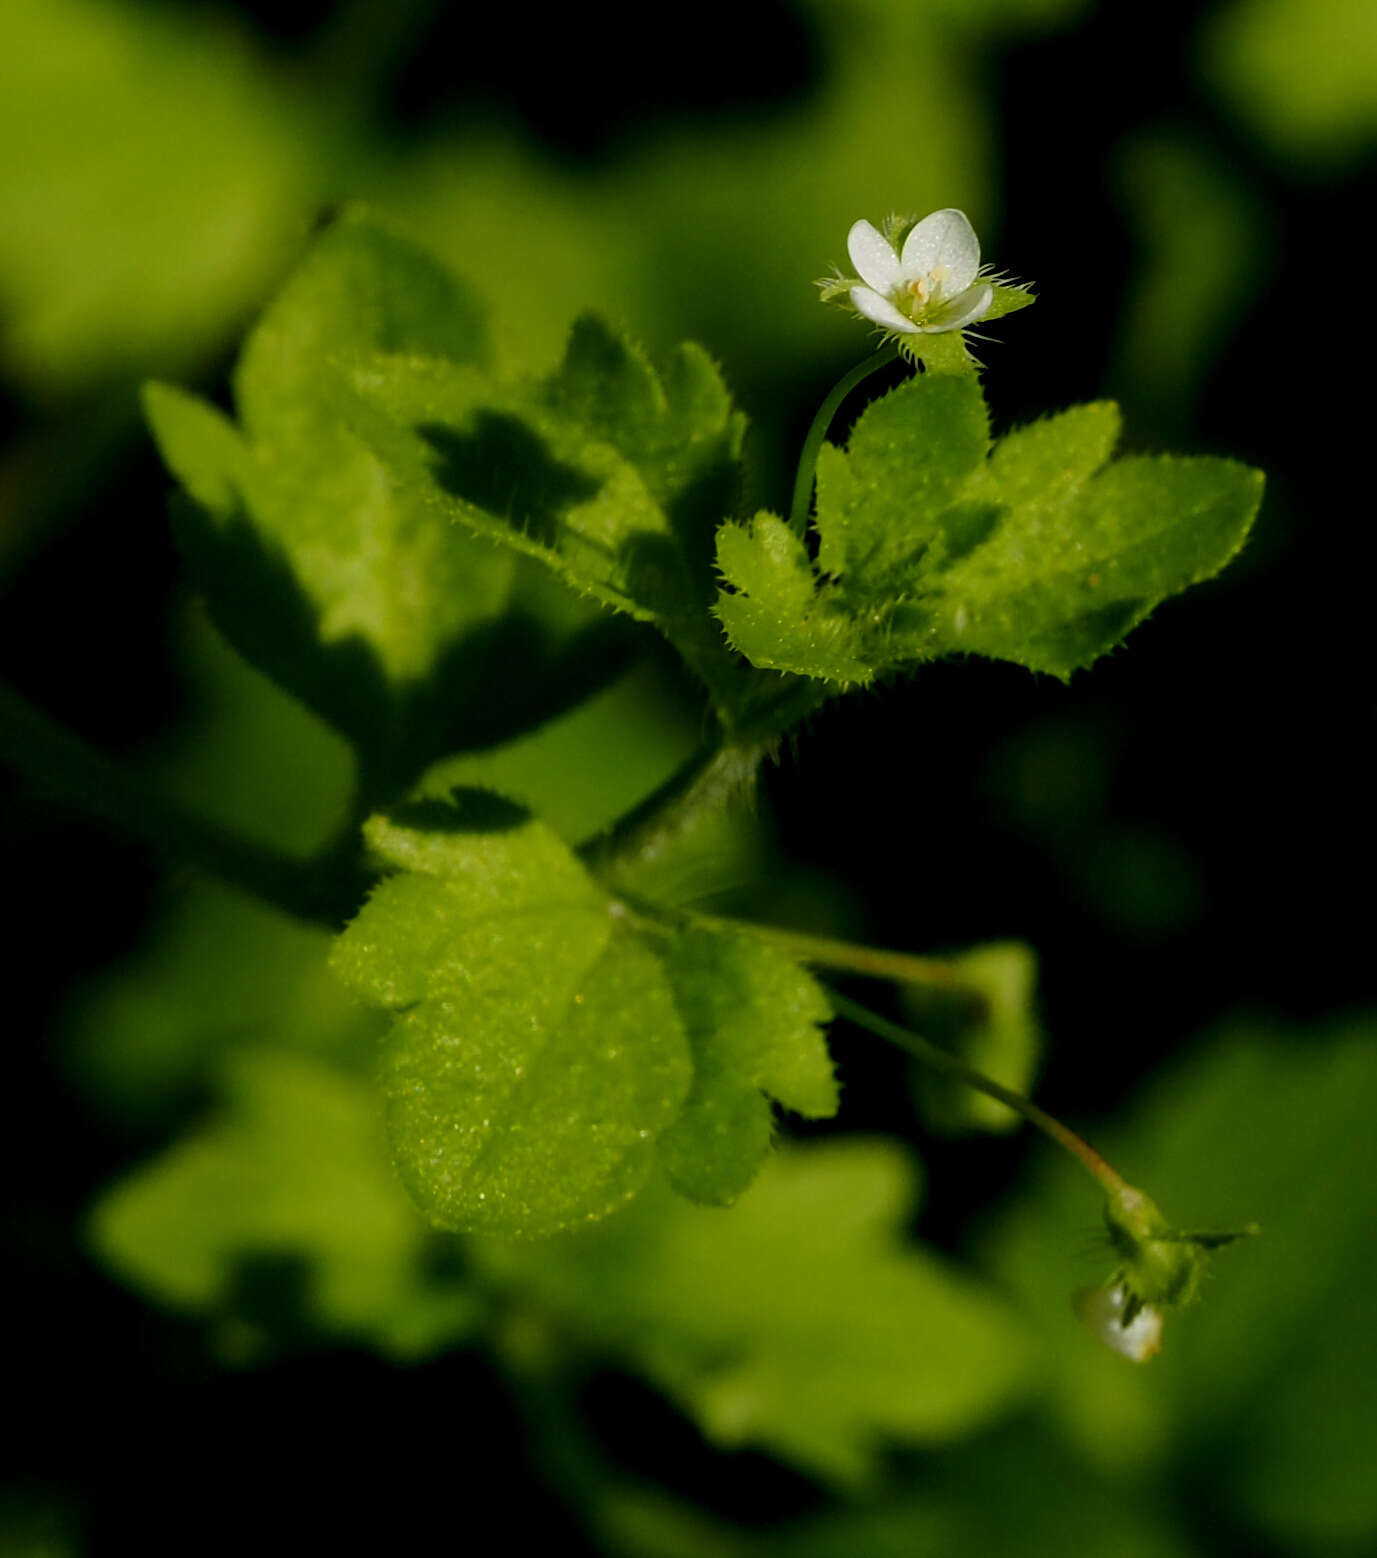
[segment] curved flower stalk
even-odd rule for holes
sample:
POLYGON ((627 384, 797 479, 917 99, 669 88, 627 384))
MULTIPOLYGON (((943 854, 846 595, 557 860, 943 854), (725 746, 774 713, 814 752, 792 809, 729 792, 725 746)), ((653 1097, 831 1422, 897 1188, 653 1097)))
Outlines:
POLYGON ((958 332, 1032 303, 1033 297, 1026 287, 992 275, 981 263, 979 240, 966 214, 954 208, 944 208, 916 221, 891 215, 881 231, 864 218, 852 224, 846 244, 856 276, 837 275, 819 283, 824 301, 844 300, 845 305, 881 328, 889 339, 911 352, 917 349, 914 337, 958 332))
MULTIPOLYGON (((1171 1228, 1152 1199, 1129 1184, 1104 1157, 1068 1127, 1027 1098, 987 1076, 929 1040, 873 1012, 833 990, 828 994, 835 1013, 897 1046, 930 1067, 1008 1106, 1077 1160, 1105 1192, 1105 1219, 1110 1243, 1119 1261, 1104 1284, 1077 1292, 1073 1301, 1076 1312, 1102 1343, 1135 1362, 1144 1362, 1159 1353, 1166 1311, 1197 1296, 1212 1250, 1260 1232, 1255 1223, 1234 1231, 1184 1231, 1171 1228)), ((845 944, 771 930, 767 939, 788 943, 795 955, 826 966, 922 982, 931 968, 919 960, 895 962, 899 954, 880 954, 887 966, 882 969, 871 952, 858 961, 845 944)))

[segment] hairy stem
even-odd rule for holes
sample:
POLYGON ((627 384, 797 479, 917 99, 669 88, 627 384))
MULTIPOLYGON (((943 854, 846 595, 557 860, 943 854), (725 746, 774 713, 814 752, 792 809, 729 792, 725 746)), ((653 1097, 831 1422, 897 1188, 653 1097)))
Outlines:
POLYGON ((174 853, 222 880, 299 917, 337 927, 355 911, 365 888, 353 848, 329 847, 313 860, 295 859, 227 831, 164 794, 149 789, 118 764, 53 721, 12 690, 0 684, 0 756, 37 787, 89 817, 116 825, 121 831, 174 853))
POLYGON ((748 789, 768 748, 768 743, 733 743, 705 745, 650 796, 622 816, 611 827, 581 847, 579 853, 592 871, 605 877, 621 862, 650 862, 665 852, 704 815, 717 811, 734 795, 748 789))
POLYGON ((804 535, 812 502, 815 469, 820 449, 833 420, 846 398, 867 378, 892 363, 899 355, 898 347, 890 344, 864 360, 840 379, 821 404, 811 423, 803 444, 796 472, 789 515, 790 528, 799 536, 804 535))
POLYGON ((895 1045, 932 1068, 1006 1105, 1074 1157, 1107 1193, 1114 1194, 1129 1188, 1122 1176, 1086 1141, 1030 1100, 981 1073, 919 1035, 875 1013, 835 991, 829 990, 830 1001, 836 1014, 895 1045))

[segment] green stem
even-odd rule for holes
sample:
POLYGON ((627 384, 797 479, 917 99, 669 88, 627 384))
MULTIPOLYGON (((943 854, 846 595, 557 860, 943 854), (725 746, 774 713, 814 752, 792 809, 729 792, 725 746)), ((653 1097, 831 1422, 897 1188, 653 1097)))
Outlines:
POLYGON ((168 796, 146 788, 119 765, 60 726, 6 686, 0 685, 0 756, 45 794, 55 796, 89 817, 115 824, 121 831, 173 852, 221 879, 299 917, 336 927, 355 911, 365 886, 352 850, 333 846, 312 860, 298 860, 231 833, 187 809, 168 796))
POLYGON ((791 957, 814 966, 890 980, 905 985, 939 990, 959 996, 968 996, 975 1007, 984 1008, 984 996, 947 962, 898 951, 876 948, 758 923, 723 919, 716 922, 721 926, 744 931, 777 947, 791 957))
POLYGON ((804 441, 796 471, 789 517, 790 528, 800 537, 805 534, 812 501, 815 468, 822 444, 833 420, 845 399, 867 378, 892 363, 899 355, 898 347, 890 344, 863 361, 840 379, 822 403, 814 417, 804 441))
POLYGON ((1006 1105, 1075 1158, 1107 1193, 1116 1194, 1130 1188, 1116 1170, 1087 1142, 1033 1102, 969 1066, 931 1042, 834 991, 828 991, 834 1011, 852 1023, 892 1043, 930 1067, 1006 1105))
POLYGON ((769 747, 764 743, 712 743, 701 748, 668 780, 604 832, 582 846, 579 852, 591 870, 604 877, 612 873, 620 862, 650 862, 665 852, 705 814, 719 810, 731 796, 747 789, 769 747))

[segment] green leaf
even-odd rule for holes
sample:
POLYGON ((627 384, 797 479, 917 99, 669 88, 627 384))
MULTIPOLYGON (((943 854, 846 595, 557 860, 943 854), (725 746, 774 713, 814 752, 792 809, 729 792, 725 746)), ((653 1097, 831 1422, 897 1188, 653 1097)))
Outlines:
POLYGON ((484 351, 482 322, 471 298, 423 252, 366 213, 350 212, 322 235, 250 336, 234 378, 241 431, 214 409, 178 390, 152 384, 145 392, 145 411, 167 462, 188 491, 173 511, 180 547, 217 624, 240 652, 314 708, 354 742, 384 788, 398 786, 427 758, 455 742, 459 719, 513 696, 502 688, 549 670, 549 630, 514 613, 529 592, 514 559, 482 544, 394 485, 341 413, 340 367, 379 352, 425 351, 439 361, 474 363, 484 351))
POLYGON ((334 967, 366 1000, 398 1010, 383 1063, 389 1126, 404 1181, 434 1223, 454 1229, 542 1235, 607 1213, 637 1194, 653 1166, 656 1138, 680 1111, 692 1080, 688 1044, 664 969, 555 834, 513 804, 482 792, 458 792, 451 803, 421 802, 376 819, 366 829, 373 851, 401 873, 384 881, 337 944, 334 967))
POLYGON ((860 681, 953 653, 980 653, 1066 678, 1111 649, 1163 599, 1216 573, 1241 547, 1261 499, 1261 474, 1226 460, 1135 457, 1108 464, 1118 432, 1118 410, 1107 402, 1077 407, 1001 439, 987 457, 984 406, 975 377, 929 372, 880 400, 859 420, 847 451, 824 445, 818 463, 818 556, 810 593, 803 547, 770 518, 723 533, 718 559, 726 584, 717 607, 734 643, 753 663, 842 683, 860 681))
POLYGON ((729 1213, 689 1206, 660 1192, 600 1227, 532 1248, 484 1241, 474 1251, 480 1265, 571 1334, 643 1374, 694 1418, 711 1440, 724 1447, 758 1446, 826 1481, 854 1487, 871 1480, 885 1439, 927 1445, 971 1431, 1009 1408, 1021 1392, 1027 1356, 1020 1330, 998 1299, 939 1259, 906 1243, 900 1231, 911 1215, 915 1176, 912 1161, 890 1142, 856 1140, 794 1148, 774 1155, 751 1194, 729 1213))
POLYGON ((732 646, 758 667, 794 672, 840 683, 866 683, 873 672, 862 655, 862 634, 840 598, 825 584, 817 584, 803 543, 779 517, 763 511, 749 525, 725 524, 718 533, 718 566, 729 590, 720 591, 715 610, 732 646))
POLYGON ((813 979, 789 959, 745 934, 692 929, 675 939, 665 963, 693 1050, 695 1080, 683 1111, 661 1138, 659 1154, 674 1187, 695 1201, 729 1204, 751 1183, 768 1153, 773 1123, 769 1097, 810 1119, 835 1114, 839 1096, 821 1027, 830 1019, 829 1003, 813 979))
POLYGON ((477 1317, 474 1300, 464 1285, 432 1274, 432 1239, 389 1166, 373 1088, 305 1057, 254 1049, 234 1055, 224 1068, 225 1104, 214 1122, 116 1183, 95 1203, 89 1237, 102 1261, 121 1279, 169 1307, 233 1319, 241 1289, 257 1262, 294 1262, 302 1267, 304 1316, 327 1334, 366 1338, 395 1356, 423 1357, 469 1332, 477 1317))
POLYGON ((1228 460, 1133 457, 1110 464, 1087 481, 1084 457, 1095 453, 1095 431, 1088 406, 1012 435, 1007 474, 992 460, 988 481, 978 491, 1001 510, 992 536, 944 572, 934 599, 920 611, 932 615, 915 636, 931 652, 974 651, 1067 678, 1111 649, 1162 600, 1216 573, 1241 547, 1261 500, 1262 475, 1228 460), (1027 475, 1041 466, 1047 481, 1036 496, 1027 475))
POLYGON ((572 588, 615 610, 658 627, 703 680, 724 715, 743 706, 745 681, 708 613, 713 595, 712 536, 735 499, 742 425, 710 360, 695 346, 681 346, 661 379, 632 346, 595 318, 577 322, 561 367, 544 383, 498 386, 474 370, 430 358, 379 359, 357 368, 351 383, 369 413, 355 412, 355 427, 380 459, 398 489, 469 531, 542 561, 572 588))
MULTIPOLYGON (((959 996, 935 989, 901 988, 901 998, 907 1016, 921 1035, 948 1048, 967 1064, 1010 1089, 1025 1095, 1030 1093, 1040 1051, 1040 1033, 1033 1006, 1037 964, 1032 950, 1024 944, 1012 942, 977 947, 945 960, 963 988, 959 996)), ((918 1064, 911 1071, 913 1089, 924 1121, 952 1135, 977 1130, 1007 1133, 1022 1123, 1019 1116, 998 1101, 918 1064)))
POLYGON ((870 406, 856 425, 846 452, 824 444, 817 466, 819 566, 824 573, 846 578, 856 591, 881 598, 894 571, 908 572, 940 535, 939 517, 953 503, 966 479, 981 466, 989 447, 988 414, 975 376, 946 374, 913 378, 870 406))

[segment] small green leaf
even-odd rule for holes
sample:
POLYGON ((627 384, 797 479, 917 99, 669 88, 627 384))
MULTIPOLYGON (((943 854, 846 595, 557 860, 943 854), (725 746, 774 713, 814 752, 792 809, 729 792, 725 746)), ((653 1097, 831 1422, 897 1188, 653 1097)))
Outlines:
POLYGON ((637 1194, 654 1164, 655 1139, 680 1112, 692 1078, 688 1043, 665 972, 557 836, 513 804, 483 792, 459 792, 452 803, 420 802, 374 820, 366 832, 374 852, 402 873, 384 881, 337 944, 333 966, 363 997, 398 1011, 383 1058, 389 1125, 403 1179, 433 1222, 452 1229, 540 1235, 604 1215, 637 1194))
POLYGON ((389 1354, 423 1357, 468 1332, 477 1318, 473 1297, 462 1285, 429 1273, 430 1236, 389 1167, 373 1089, 306 1057, 253 1049, 232 1055, 225 1068, 226 1106, 209 1128, 169 1149, 104 1192, 91 1214, 91 1239, 101 1259, 121 1278, 164 1304, 212 1315, 234 1316, 237 1286, 258 1260, 300 1262, 305 1276, 303 1299, 309 1319, 328 1334, 368 1338, 389 1354))
POLYGON ((971 1431, 1010 1408, 1023 1390, 1027 1356, 1020 1328, 996 1296, 902 1236, 914 1202, 914 1165, 893 1143, 853 1139, 793 1148, 774 1154, 749 1195, 727 1214, 648 1192, 633 1210, 599 1227, 534 1247, 484 1241, 475 1248, 476 1262, 575 1337, 642 1373, 694 1418, 709 1438, 723 1447, 757 1446, 817 1477, 855 1489, 873 1479, 884 1440, 931 1445, 971 1431))
POLYGON ((719 592, 715 610, 732 646, 758 667, 788 671, 842 683, 865 683, 873 673, 865 661, 857 656, 861 634, 833 591, 816 580, 804 545, 781 518, 763 511, 749 525, 725 524, 718 533, 718 566, 729 589, 719 592))
POLYGON ((989 446, 988 417, 978 381, 973 375, 918 375, 873 404, 857 423, 846 452, 825 444, 817 466, 819 567, 825 573, 845 578, 857 595, 882 598, 894 571, 909 572, 941 535, 939 518, 955 499, 968 477, 981 466, 989 446))
POLYGON ((830 1005, 813 979, 784 955, 746 935, 694 929, 676 938, 665 960, 678 1008, 693 1048, 694 1082, 683 1112, 660 1140, 660 1154, 674 1188, 695 1201, 729 1204, 750 1184, 767 1155, 773 1126, 769 1097, 811 1119, 835 1114, 839 1096, 821 1026, 830 1018, 830 1005))

